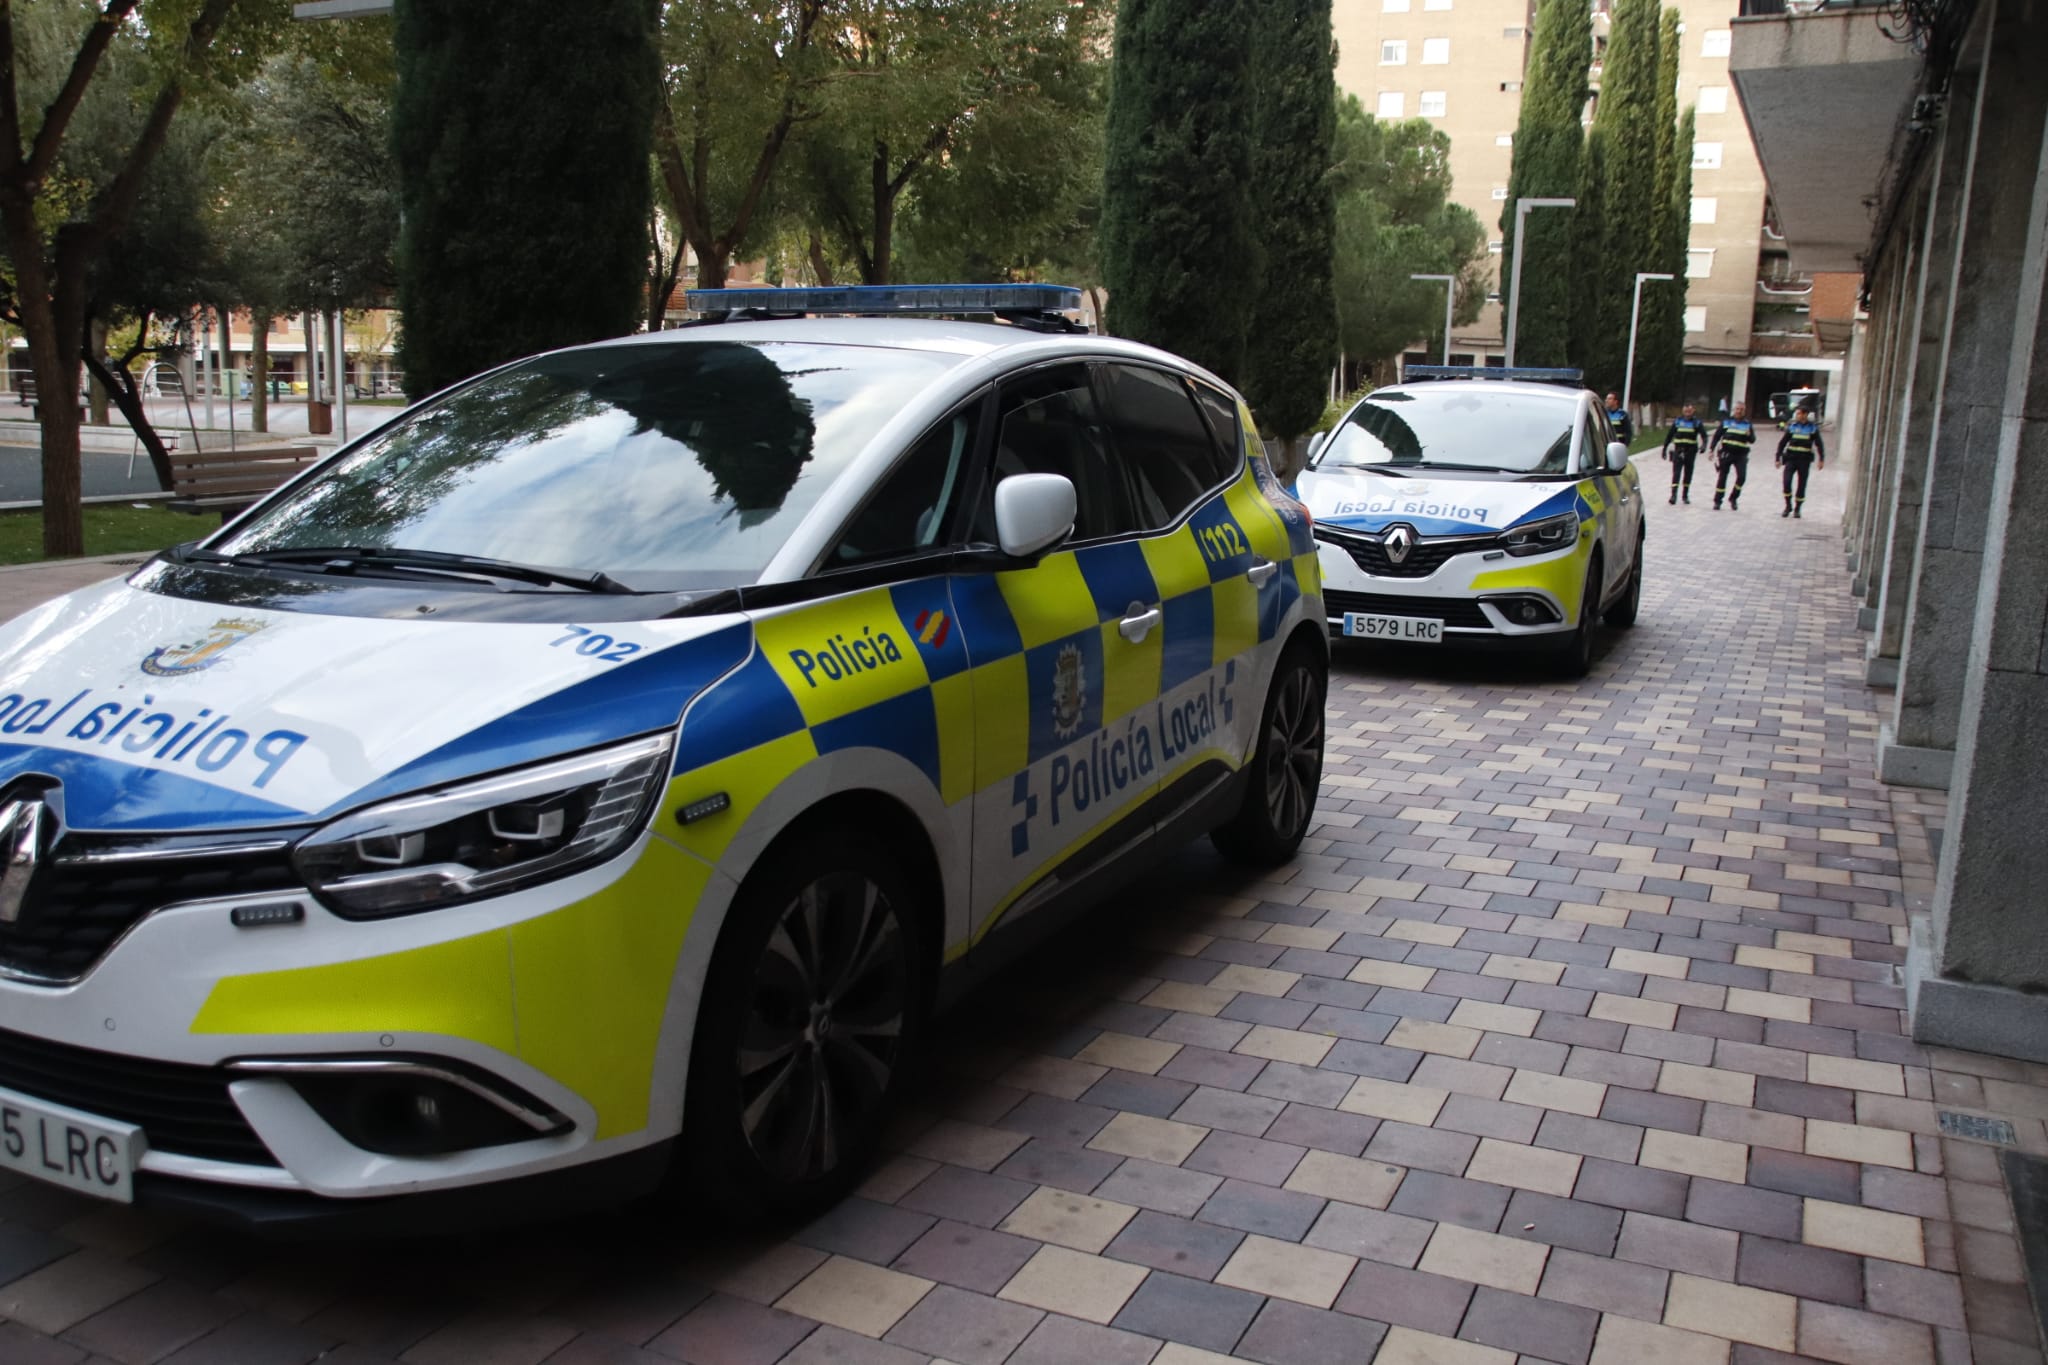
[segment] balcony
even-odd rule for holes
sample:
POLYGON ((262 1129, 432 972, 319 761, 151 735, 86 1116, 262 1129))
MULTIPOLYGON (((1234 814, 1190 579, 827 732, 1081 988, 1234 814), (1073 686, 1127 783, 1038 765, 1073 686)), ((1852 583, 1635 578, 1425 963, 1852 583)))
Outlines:
POLYGON ((1892 139, 1917 92, 1922 60, 1909 45, 1892 41, 1879 30, 1870 5, 1827 2, 1814 9, 1802 0, 1783 0, 1776 13, 1763 9, 1774 0, 1742 0, 1741 15, 1731 25, 1730 71, 1768 182, 1784 244, 1762 237, 1765 251, 1789 250, 1789 264, 1798 271, 1858 271, 1870 240, 1871 220, 1864 202, 1882 182, 1892 139))

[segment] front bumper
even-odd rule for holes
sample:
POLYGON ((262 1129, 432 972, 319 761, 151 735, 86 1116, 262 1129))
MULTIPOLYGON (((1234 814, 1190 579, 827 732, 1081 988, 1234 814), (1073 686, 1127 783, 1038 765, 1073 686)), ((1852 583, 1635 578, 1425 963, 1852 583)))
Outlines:
POLYGON ((1444 642, 1475 645, 1536 645, 1575 631, 1584 580, 1587 539, 1576 545, 1544 555, 1514 558, 1497 549, 1455 554, 1423 577, 1392 577, 1367 574, 1343 547, 1326 539, 1318 543, 1328 625, 1333 638, 1343 638, 1347 611, 1442 620, 1444 642), (1522 619, 1531 612, 1542 619, 1522 619))
MULTIPOLYGON (((342 921, 305 896, 303 921, 251 929, 233 924, 236 905, 277 902, 275 891, 159 909, 138 922, 79 980, 62 986, 0 979, 0 1049, 0 1089, 143 1128, 147 1145, 135 1170, 138 1201, 218 1206, 224 1216, 269 1223, 338 1215, 352 1206, 374 1225, 394 1215, 365 1212, 388 1199, 468 1192, 488 1207, 508 1181, 521 1186, 510 1206, 524 1210, 528 1180, 575 1190, 583 1167, 634 1172, 622 1185, 646 1188, 635 1158, 653 1163, 679 1129, 682 1068, 662 1043, 676 1005, 694 1008, 694 992, 676 990, 678 955, 711 869, 670 842, 646 833, 618 858, 563 879, 485 901, 378 921, 342 921), (413 1066, 440 1074, 439 1084, 506 1099, 538 1116, 529 1128, 481 1145, 410 1155, 351 1143, 311 1091, 299 1066, 353 1063, 376 1067, 413 1066)), ((586 1178, 601 1195, 617 1171, 586 1178)))

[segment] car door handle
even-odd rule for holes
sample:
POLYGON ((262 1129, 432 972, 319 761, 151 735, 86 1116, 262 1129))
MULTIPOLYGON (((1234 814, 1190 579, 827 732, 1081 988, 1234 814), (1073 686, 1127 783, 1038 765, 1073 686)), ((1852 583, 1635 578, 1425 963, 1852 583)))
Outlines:
POLYGON ((1144 607, 1140 604, 1133 603, 1119 624, 1119 632, 1128 642, 1141 643, 1151 629, 1163 620, 1163 612, 1158 606, 1144 607))
POLYGON ((1274 562, 1262 561, 1252 565, 1246 572, 1246 576, 1255 587, 1262 587, 1277 571, 1279 566, 1274 562))

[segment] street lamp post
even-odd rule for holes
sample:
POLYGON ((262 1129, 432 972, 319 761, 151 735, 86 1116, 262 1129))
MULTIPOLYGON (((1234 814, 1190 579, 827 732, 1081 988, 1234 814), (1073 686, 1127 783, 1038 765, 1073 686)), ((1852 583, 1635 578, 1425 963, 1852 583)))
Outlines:
POLYGON ((1633 291, 1627 362, 1625 368, 1625 378, 1622 399, 1624 412, 1629 412, 1632 393, 1633 370, 1635 363, 1641 294, 1643 285, 1647 281, 1669 281, 1675 278, 1671 273, 1638 272, 1635 276, 1633 291))
POLYGON ((1515 214, 1515 244, 1512 265, 1508 315, 1505 340, 1505 363, 1509 368, 1515 366, 1519 299, 1526 232, 1526 216, 1530 210, 1537 208, 1576 208, 1576 198, 1526 198, 1517 198, 1515 214))
POLYGON ((1442 364, 1448 367, 1449 361, 1455 293, 1455 276, 1447 274, 1411 274, 1411 280, 1420 281, 1436 281, 1444 283, 1446 288, 1445 318, 1442 349, 1442 364))

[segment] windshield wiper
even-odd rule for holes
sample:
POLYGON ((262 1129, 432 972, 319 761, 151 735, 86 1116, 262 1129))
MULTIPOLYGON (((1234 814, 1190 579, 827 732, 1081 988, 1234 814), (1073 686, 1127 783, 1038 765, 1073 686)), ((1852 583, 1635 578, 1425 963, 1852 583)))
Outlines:
POLYGON ((1329 467, 1334 470, 1355 470, 1377 474, 1387 477, 1404 478, 1409 476, 1384 464, 1340 464, 1329 467))
POLYGON ((388 547, 292 547, 227 555, 193 546, 185 552, 185 559, 247 567, 296 566, 313 568, 362 566, 418 569, 454 573, 469 573, 542 585, 572 587, 583 591, 612 594, 629 594, 633 590, 600 571, 562 570, 464 554, 388 547))
POLYGON ((1424 469, 1442 469, 1475 472, 1498 473, 1519 473, 1524 472, 1496 466, 1433 461, 1426 461, 1410 467, 1424 469))

